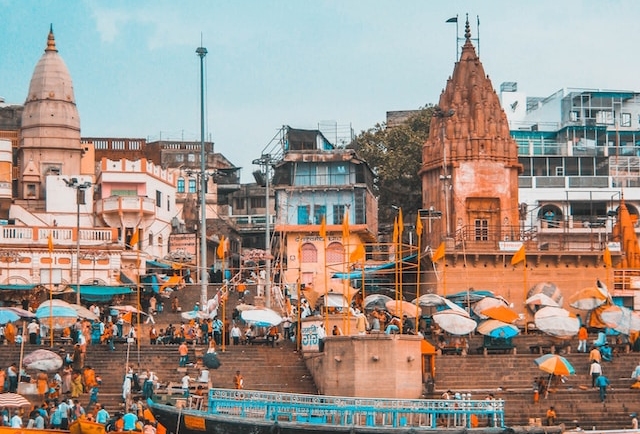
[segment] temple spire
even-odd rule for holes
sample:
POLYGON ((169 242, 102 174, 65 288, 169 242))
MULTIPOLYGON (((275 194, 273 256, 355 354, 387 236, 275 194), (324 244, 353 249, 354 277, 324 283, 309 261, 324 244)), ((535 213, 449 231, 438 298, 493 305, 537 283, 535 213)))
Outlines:
POLYGON ((465 31, 465 44, 470 44, 471 42, 471 34, 470 25, 468 17, 468 13, 466 14, 465 31))
POLYGON ((47 46, 48 47, 44 50, 47 51, 53 51, 57 52, 58 51, 56 47, 52 24, 50 24, 50 31, 48 35, 47 46))

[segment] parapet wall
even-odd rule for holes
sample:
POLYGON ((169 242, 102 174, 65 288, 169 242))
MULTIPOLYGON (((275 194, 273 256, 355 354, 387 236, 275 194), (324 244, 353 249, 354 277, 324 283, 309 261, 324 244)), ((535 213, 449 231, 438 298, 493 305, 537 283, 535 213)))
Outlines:
POLYGON ((423 389, 422 374, 421 337, 410 335, 388 335, 381 333, 365 335, 345 336, 327 336, 323 353, 305 353, 306 364, 313 377, 319 392, 324 395, 341 396, 417 399, 421 397, 423 389))

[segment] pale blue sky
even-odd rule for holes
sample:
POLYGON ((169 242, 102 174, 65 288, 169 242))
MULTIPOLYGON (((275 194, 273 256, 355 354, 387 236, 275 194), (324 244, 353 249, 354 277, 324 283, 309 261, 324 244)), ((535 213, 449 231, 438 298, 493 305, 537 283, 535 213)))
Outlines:
POLYGON ((201 38, 208 51, 206 59, 207 136, 232 163, 243 168, 243 182, 251 181, 252 159, 256 158, 282 125, 311 129, 328 121, 352 126, 356 133, 385 121, 386 111, 414 109, 436 101, 455 64, 455 25, 444 22, 458 13, 462 38, 465 12, 471 16, 473 38, 477 37, 476 14, 480 17, 480 57, 496 89, 504 81, 517 81, 520 90, 531 96, 546 96, 563 87, 640 90, 640 57, 637 53, 637 18, 640 14, 640 1, 532 1, 322 0, 228 0, 224 1, 170 0, 102 1, 0 0, 0 95, 9 103, 24 103, 33 69, 44 50, 50 22, 54 27, 57 46, 73 78, 83 136, 162 138, 200 139, 200 96, 199 59, 195 53, 201 38))

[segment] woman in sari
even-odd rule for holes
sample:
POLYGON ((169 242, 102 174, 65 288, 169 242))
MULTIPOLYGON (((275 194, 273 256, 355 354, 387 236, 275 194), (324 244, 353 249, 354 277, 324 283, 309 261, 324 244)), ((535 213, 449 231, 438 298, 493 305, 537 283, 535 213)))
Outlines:
POLYGON ((15 344, 16 340, 16 328, 13 323, 10 322, 6 324, 5 329, 5 337, 9 345, 10 344, 15 344))

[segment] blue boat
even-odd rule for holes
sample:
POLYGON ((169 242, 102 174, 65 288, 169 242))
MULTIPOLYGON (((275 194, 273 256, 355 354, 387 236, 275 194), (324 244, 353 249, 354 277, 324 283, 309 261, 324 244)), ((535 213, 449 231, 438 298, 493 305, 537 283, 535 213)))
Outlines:
POLYGON ((179 434, 201 434, 205 432, 220 434, 286 434, 319 433, 398 434, 442 432, 514 433, 513 429, 504 426, 504 400, 444 400, 365 398, 312 395, 212 388, 208 392, 206 409, 190 408, 189 403, 193 398, 185 398, 183 405, 171 405, 149 401, 149 408, 158 422, 166 428, 168 433, 179 434), (477 419, 485 422, 483 428, 471 428, 477 419))

